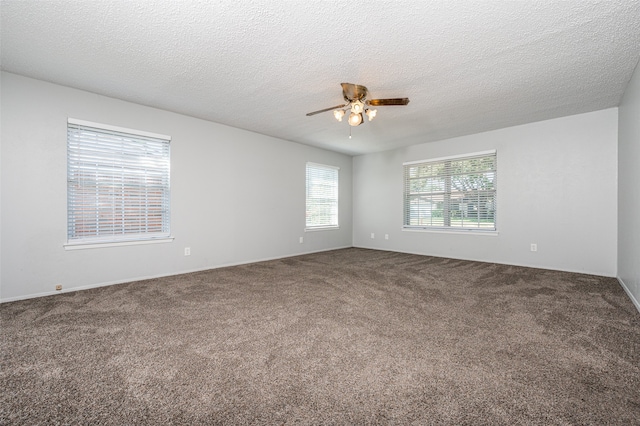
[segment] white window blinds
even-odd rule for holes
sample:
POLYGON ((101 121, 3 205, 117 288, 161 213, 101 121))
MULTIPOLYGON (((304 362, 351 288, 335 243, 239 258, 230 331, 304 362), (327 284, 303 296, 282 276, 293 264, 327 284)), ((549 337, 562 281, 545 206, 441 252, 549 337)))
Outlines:
POLYGON ((497 164, 495 151, 423 161, 404 164, 404 228, 436 228, 457 229, 496 230, 496 206, 497 164))
POLYGON ((69 119, 68 132, 68 243, 112 242, 153 239, 168 237, 170 233, 170 137, 127 130, 69 119))
POLYGON ((323 228, 338 227, 338 188, 339 168, 330 166, 312 163, 307 163, 306 168, 306 229, 318 229, 323 228))

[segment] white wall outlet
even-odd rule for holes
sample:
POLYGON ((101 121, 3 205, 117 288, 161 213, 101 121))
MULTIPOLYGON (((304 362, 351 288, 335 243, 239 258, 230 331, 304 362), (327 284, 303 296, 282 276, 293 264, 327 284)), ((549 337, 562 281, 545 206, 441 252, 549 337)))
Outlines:
POLYGON ((190 256, 191 254, 191 252, 190 247, 185 247, 184 252, 184 256, 190 256))
POLYGON ((374 239, 375 237, 375 233, 371 233, 371 239, 374 239))
POLYGON ((537 252, 537 244, 533 243, 530 246, 530 251, 533 252, 537 252))
POLYGON ((389 240, 389 234, 385 234, 385 240, 389 240))
POLYGON ((304 237, 299 237, 299 243, 302 244, 304 243, 304 237))

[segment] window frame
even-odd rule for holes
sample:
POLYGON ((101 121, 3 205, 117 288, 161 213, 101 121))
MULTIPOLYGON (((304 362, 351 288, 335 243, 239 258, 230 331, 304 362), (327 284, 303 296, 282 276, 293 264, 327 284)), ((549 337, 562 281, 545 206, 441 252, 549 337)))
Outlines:
POLYGON ((68 250, 126 245, 171 242, 171 195, 170 180, 171 136, 71 118, 67 119, 67 240, 63 247, 68 250), (84 187, 86 195, 95 193, 95 204, 88 203, 87 212, 95 211, 96 216, 103 207, 106 199, 114 205, 113 209, 122 212, 106 214, 104 221, 115 223, 116 218, 122 222, 117 226, 101 224, 99 219, 89 225, 90 229, 84 234, 77 231, 78 216, 85 207, 77 205, 88 198, 82 194, 84 187), (138 202, 137 214, 129 223, 126 210, 136 205, 130 200, 142 196, 144 201, 138 202), (102 150, 97 154, 86 151, 91 148, 90 142, 102 137, 102 150), (81 182, 82 176, 78 171, 88 163, 91 174, 85 182, 81 182), (122 167, 119 171, 113 165, 125 165, 125 159, 136 159, 130 167, 122 167), (151 230, 143 230, 139 220, 152 221, 151 230), (102 195, 100 188, 111 189, 111 197, 102 195), (131 179, 136 175, 144 174, 145 179, 131 179), (89 136, 81 135, 84 128, 89 136), (117 205, 113 200, 122 200, 117 205))
POLYGON ((339 193, 340 167, 312 162, 307 162, 305 169, 305 231, 313 231, 339 229, 339 193), (332 190, 334 190, 334 194, 326 194, 330 197, 329 201, 333 204, 333 209, 335 209, 335 213, 330 213, 330 223, 320 223, 314 224, 309 222, 310 208, 313 204, 310 207, 310 186, 313 182, 310 182, 310 168, 320 171, 327 172, 335 172, 335 181, 332 190))
MULTIPOLYGON (((498 165, 497 150, 484 151, 408 162, 403 163, 403 230, 414 231, 428 231, 462 233, 498 234, 497 210, 498 198, 497 192, 498 182, 498 165), (474 171, 464 174, 458 174, 458 176, 475 176, 485 173, 492 173, 491 189, 486 189, 466 191, 460 191, 452 190, 451 179, 455 175, 451 170, 451 162, 486 158, 493 158, 493 170, 474 171), (460 226, 452 226, 451 222, 453 209, 456 200, 452 195, 469 194, 476 193, 479 206, 481 200, 491 204, 491 208, 486 207, 485 214, 490 213, 492 220, 492 226, 480 226, 481 222, 480 218, 481 210, 476 206, 476 221, 469 219, 469 225, 464 225, 464 215, 460 226), (442 198, 442 223, 437 225, 421 224, 411 224, 412 216, 410 200, 419 194, 433 198, 437 195, 442 198), (428 177, 440 178, 444 187, 441 191, 435 191, 411 192, 410 186, 410 179, 426 179, 426 177, 417 177, 411 178, 409 175, 411 167, 433 165, 434 166, 442 165, 447 172, 439 174, 434 174, 428 177)), ((457 211, 463 211, 459 207, 457 211)), ((467 198, 463 195, 461 199, 467 198)))

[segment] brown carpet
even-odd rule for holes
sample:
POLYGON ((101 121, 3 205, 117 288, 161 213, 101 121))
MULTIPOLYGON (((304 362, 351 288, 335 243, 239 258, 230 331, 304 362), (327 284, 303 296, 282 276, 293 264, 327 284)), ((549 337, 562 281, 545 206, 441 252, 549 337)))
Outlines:
POLYGON ((544 270, 353 248, 69 293, 0 305, 1 323, 0 424, 313 424, 482 424, 503 425, 596 424, 640 424, 640 316, 615 279, 544 270))

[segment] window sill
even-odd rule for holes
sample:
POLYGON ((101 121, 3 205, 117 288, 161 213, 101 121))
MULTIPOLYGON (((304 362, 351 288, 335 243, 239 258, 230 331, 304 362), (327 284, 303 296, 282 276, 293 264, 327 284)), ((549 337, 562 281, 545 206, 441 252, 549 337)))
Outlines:
POLYGON ((307 228, 305 228, 305 232, 326 231, 329 230, 336 230, 340 229, 339 226, 328 226, 326 227, 307 228))
POLYGON ((168 237, 164 238, 153 239, 143 240, 122 241, 116 242, 100 242, 92 243, 88 242, 76 243, 68 243, 63 245, 65 250, 78 250, 115 247, 121 246, 142 245, 153 244, 168 243, 173 241, 175 237, 168 237))
POLYGON ((484 231, 467 229, 444 229, 412 228, 402 228, 402 232, 409 232, 430 233, 445 234, 468 235, 475 235, 490 236, 494 237, 499 235, 499 232, 496 230, 488 230, 484 231))

